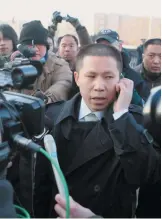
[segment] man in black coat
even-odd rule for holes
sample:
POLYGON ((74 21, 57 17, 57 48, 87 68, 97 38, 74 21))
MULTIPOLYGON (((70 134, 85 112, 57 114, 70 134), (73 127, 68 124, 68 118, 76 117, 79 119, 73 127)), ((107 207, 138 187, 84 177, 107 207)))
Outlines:
MULTIPOLYGON (((80 89, 80 94, 78 94, 68 101, 60 102, 49 105, 47 109, 46 115, 48 119, 48 126, 53 126, 53 136, 56 142, 60 166, 66 178, 70 194, 76 202, 85 207, 90 209, 94 213, 103 217, 130 217, 134 216, 135 208, 135 196, 136 190, 142 184, 147 182, 154 183, 160 178, 160 158, 153 146, 151 137, 143 127, 142 122, 143 118, 140 107, 136 106, 130 105, 133 91, 133 82, 125 78, 120 79, 120 74, 122 71, 122 61, 120 52, 113 47, 100 44, 91 44, 81 49, 77 56, 75 78, 76 82, 80 89)), ((43 170, 46 166, 40 158, 39 167, 42 171, 36 169, 35 176, 37 180, 35 183, 35 207, 36 217, 55 217, 54 206, 54 197, 58 192, 56 186, 49 180, 47 172, 43 175, 43 170), (48 203, 48 209, 44 207, 46 203, 48 203)))
POLYGON ((143 79, 147 85, 149 89, 149 92, 153 87, 160 86, 161 84, 161 39, 159 38, 155 38, 147 40, 143 46, 144 50, 143 57, 143 62, 139 65, 134 68, 134 69, 143 79))
MULTIPOLYGON (((122 75, 126 78, 127 78, 133 81, 134 83, 134 90, 131 103, 134 104, 141 106, 143 106, 144 102, 145 101, 146 101, 149 95, 149 89, 145 82, 139 74, 131 68, 129 64, 130 62, 130 58, 127 50, 123 48, 119 39, 119 36, 117 32, 107 29, 109 30, 103 30, 98 33, 96 37, 96 43, 101 43, 107 45, 111 45, 118 49, 121 52, 123 63, 122 75)), ((69 94, 69 99, 72 98, 75 94, 79 92, 79 88, 77 86, 73 75, 72 88, 69 94)))
MULTIPOLYGON (((133 81, 135 90, 136 90, 141 98, 145 101, 146 101, 150 93, 149 94, 149 90, 145 82, 140 75, 138 75, 136 71, 131 68, 129 64, 130 62, 130 58, 128 52, 127 53, 126 49, 122 48, 122 46, 120 42, 118 33, 115 31, 109 29, 107 30, 103 30, 98 33, 96 37, 96 42, 108 45, 109 44, 113 46, 118 49, 121 53, 123 62, 123 70, 122 70, 124 77, 129 79, 133 81)), ((138 103, 138 100, 136 102, 138 103)))

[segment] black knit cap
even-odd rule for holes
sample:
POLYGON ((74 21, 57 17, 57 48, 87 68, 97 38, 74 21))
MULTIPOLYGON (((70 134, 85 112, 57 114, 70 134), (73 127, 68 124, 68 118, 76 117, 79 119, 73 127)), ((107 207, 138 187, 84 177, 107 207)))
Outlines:
POLYGON ((48 33, 47 29, 45 29, 39 20, 35 20, 24 24, 20 34, 19 43, 22 44, 28 45, 32 44, 32 40, 34 40, 34 44, 37 44, 44 45, 48 46, 47 37, 48 37, 48 33))

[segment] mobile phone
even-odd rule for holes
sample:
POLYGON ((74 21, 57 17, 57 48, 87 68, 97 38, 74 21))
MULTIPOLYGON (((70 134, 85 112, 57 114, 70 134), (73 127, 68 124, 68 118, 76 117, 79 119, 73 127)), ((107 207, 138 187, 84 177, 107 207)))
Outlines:
MULTIPOLYGON (((117 99, 120 93, 121 92, 116 92, 116 99, 117 99)), ((124 76, 121 72, 120 77, 120 79, 124 78, 124 76)))

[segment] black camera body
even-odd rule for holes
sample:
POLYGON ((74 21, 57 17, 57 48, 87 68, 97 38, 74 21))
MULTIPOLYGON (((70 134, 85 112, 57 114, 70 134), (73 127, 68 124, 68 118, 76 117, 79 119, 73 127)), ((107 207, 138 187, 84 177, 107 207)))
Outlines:
POLYGON ((40 99, 32 96, 24 95, 24 94, 5 91, 3 94, 8 104, 9 108, 7 110, 4 101, 0 101, 0 114, 1 120, 3 124, 4 130, 4 140, 6 140, 19 132, 20 133, 27 131, 28 135, 32 138, 34 136, 40 135, 44 130, 44 122, 45 106, 44 101, 40 99), (23 123, 24 125, 26 127, 23 127, 23 123), (14 106, 12 107, 9 106, 14 106), (23 129, 25 128, 26 130, 23 129))
MULTIPOLYGON (((56 18, 56 22, 61 23, 63 19, 64 18, 60 15, 59 14, 56 18)), ((54 22, 54 19, 52 17, 52 22, 54 22)))
MULTIPOLYGON (((2 69, 0 69, 0 88, 8 87, 12 87, 18 89, 27 89, 31 88, 31 85, 35 83, 36 78, 40 76, 42 72, 43 69, 44 59, 40 60, 41 61, 33 60, 30 57, 26 58, 23 54, 19 53, 17 58, 13 59, 15 60, 4 64, 4 68, 2 69)), ((32 56, 35 54, 31 53, 32 56)))
POLYGON ((151 93, 145 105, 143 110, 144 118, 144 126, 148 129, 149 133, 153 136, 154 139, 160 146, 161 142, 161 86, 160 86, 153 88, 151 91, 151 93))
POLYGON ((17 93, 8 91, 3 91, 11 87, 17 89, 28 89, 42 73, 43 67, 44 62, 42 60, 38 61, 33 60, 29 57, 35 56, 34 55, 33 51, 28 51, 25 45, 23 49, 25 48, 24 53, 20 53, 18 58, 15 58, 14 61, 5 64, 4 68, 0 70, 0 90, 1 88, 0 97, 0 174, 7 165, 8 161, 9 153, 12 157, 12 152, 19 150, 18 146, 22 146, 28 149, 32 147, 35 141, 41 138, 41 136, 44 136, 45 131, 44 126, 45 104, 43 100, 32 96, 25 95, 21 93, 17 93), (22 54, 27 54, 28 57, 26 57, 22 54), (30 147, 28 147, 30 143, 30 147))

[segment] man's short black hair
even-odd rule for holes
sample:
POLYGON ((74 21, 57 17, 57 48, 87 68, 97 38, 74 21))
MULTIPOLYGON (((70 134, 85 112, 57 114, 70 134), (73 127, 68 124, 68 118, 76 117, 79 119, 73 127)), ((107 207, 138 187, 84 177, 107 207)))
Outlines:
POLYGON ((161 45, 161 39, 159 38, 152 38, 154 39, 150 39, 145 42, 143 46, 144 50, 145 51, 149 45, 161 45))
POLYGON ((71 34, 66 34, 66 35, 59 37, 57 43, 58 47, 60 45, 61 41, 64 37, 72 37, 75 41, 78 47, 79 43, 77 37, 71 34))
POLYGON ((98 44, 89 44, 89 45, 82 47, 78 53, 76 59, 76 71, 79 72, 83 64, 83 61, 86 56, 101 56, 111 57, 115 59, 117 63, 117 67, 119 71, 119 73, 121 73, 123 68, 123 65, 121 53, 114 47, 110 45, 98 44))
POLYGON ((10 25, 6 24, 1 24, 0 27, 0 31, 3 35, 4 38, 8 38, 8 39, 12 40, 13 46, 13 51, 16 51, 17 50, 18 38, 18 37, 15 31, 10 25))

